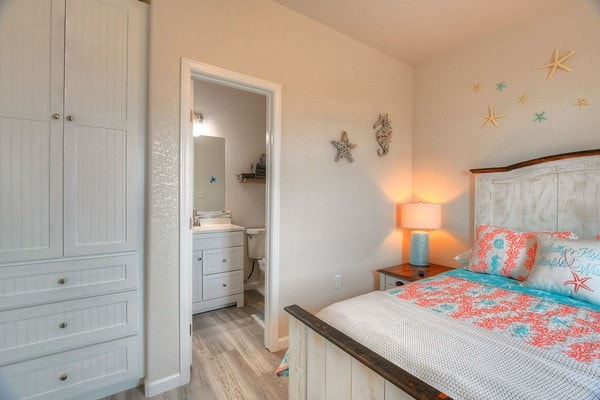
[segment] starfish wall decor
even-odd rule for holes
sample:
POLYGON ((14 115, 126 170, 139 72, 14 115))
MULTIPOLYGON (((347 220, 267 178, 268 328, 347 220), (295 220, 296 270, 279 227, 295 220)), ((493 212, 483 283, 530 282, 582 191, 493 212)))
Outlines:
POLYGON ((488 123, 492 123, 494 125, 498 128, 500 128, 501 127, 496 120, 496 118, 501 118, 506 116, 506 114, 494 114, 493 108, 492 106, 488 106, 488 115, 479 115, 487 120, 484 123, 481 127, 481 128, 485 127, 488 123))
POLYGON ((547 79, 551 79, 557 69, 561 69, 570 73, 572 70, 571 68, 563 64, 563 62, 572 56, 576 52, 573 50, 561 57, 560 56, 559 49, 555 49, 554 53, 553 62, 539 66, 540 69, 550 68, 547 79))
POLYGON ((577 101, 577 103, 573 104, 579 106, 579 110, 580 109, 584 106, 590 105, 589 104, 585 98, 578 98, 577 101))
POLYGON ((535 113, 536 117, 534 120, 535 121, 537 121, 541 123, 543 120, 547 120, 546 116, 545 115, 545 111, 540 112, 542 113, 535 113))
POLYGON ((356 147, 356 144, 349 143, 348 133, 343 130, 340 141, 331 141, 331 143, 337 150, 337 152, 335 160, 336 162, 343 158, 349 162, 353 162, 352 154, 351 153, 352 149, 356 147))

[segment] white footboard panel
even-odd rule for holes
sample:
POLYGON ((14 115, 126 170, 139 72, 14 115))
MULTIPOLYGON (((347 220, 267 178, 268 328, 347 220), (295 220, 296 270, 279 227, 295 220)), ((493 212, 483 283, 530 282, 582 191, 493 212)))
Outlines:
MULTIPOLYGON (((289 352, 289 396, 290 400, 394 400, 435 399, 448 399, 450 398, 411 376, 399 367, 387 365, 385 360, 372 359, 367 349, 356 358, 294 316, 302 312, 324 325, 327 330, 335 330, 309 313, 296 306, 290 306, 285 309, 290 313, 289 352), (370 361, 374 361, 383 368, 385 373, 397 382, 392 382, 367 366, 370 361), (400 385, 406 387, 407 392, 397 386, 399 380, 404 380, 400 385)), ((349 343, 352 352, 360 351, 362 346, 344 335, 336 331, 334 341, 342 340, 349 343)))

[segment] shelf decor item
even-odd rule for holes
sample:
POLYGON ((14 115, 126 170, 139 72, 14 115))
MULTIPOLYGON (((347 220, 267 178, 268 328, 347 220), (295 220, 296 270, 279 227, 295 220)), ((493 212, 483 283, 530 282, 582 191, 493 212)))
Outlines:
POLYGON ((373 129, 377 129, 377 127, 381 127, 376 131, 376 138, 377 142, 381 148, 377 150, 377 154, 381 157, 385 155, 389 152, 389 147, 390 145, 392 132, 391 123, 388 118, 388 113, 384 114, 379 114, 379 118, 373 126, 373 129))
POLYGON ((400 206, 401 211, 400 220, 402 228, 415 229, 411 233, 411 241, 409 263, 415 266, 429 266, 429 234, 426 230, 437 229, 441 228, 441 204, 421 203, 407 203, 400 206))
POLYGON ((335 160, 336 162, 342 158, 344 158, 349 162, 353 162, 353 158, 351 153, 352 149, 356 147, 356 144, 349 143, 348 133, 343 130, 340 141, 331 141, 331 143, 337 150, 337 152, 335 160))

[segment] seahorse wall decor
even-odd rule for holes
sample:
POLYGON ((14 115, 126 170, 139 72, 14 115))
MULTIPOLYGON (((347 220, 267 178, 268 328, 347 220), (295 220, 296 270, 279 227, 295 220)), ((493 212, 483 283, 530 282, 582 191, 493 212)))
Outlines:
POLYGON ((392 132, 391 123, 388 118, 388 113, 384 114, 379 114, 379 118, 373 126, 373 129, 380 127, 376 132, 376 138, 377 142, 381 148, 377 150, 377 154, 381 157, 387 154, 389 150, 391 139, 392 132))

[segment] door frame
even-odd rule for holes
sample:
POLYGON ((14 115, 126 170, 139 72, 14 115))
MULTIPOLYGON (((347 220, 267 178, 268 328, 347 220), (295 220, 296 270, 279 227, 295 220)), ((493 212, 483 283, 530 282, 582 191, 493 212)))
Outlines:
POLYGON ((193 151, 192 124, 190 120, 190 110, 193 110, 193 92, 191 83, 193 79, 207 81, 263 95, 266 97, 266 145, 267 167, 266 194, 266 235, 265 240, 267 259, 265 282, 265 323, 264 346, 271 351, 277 351, 284 347, 285 343, 279 340, 279 267, 280 201, 281 85, 279 84, 185 58, 181 58, 180 162, 180 328, 180 371, 182 384, 189 382, 190 378, 191 353, 192 293, 192 250, 193 238, 190 219, 193 206, 193 151))

